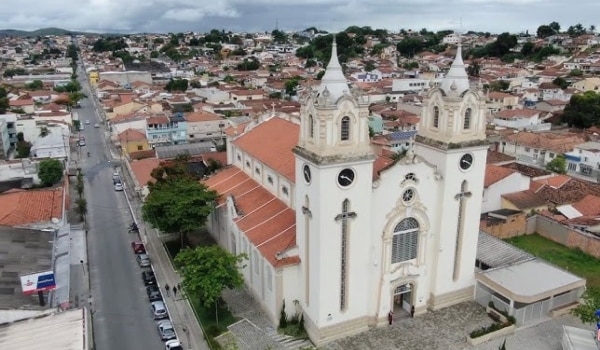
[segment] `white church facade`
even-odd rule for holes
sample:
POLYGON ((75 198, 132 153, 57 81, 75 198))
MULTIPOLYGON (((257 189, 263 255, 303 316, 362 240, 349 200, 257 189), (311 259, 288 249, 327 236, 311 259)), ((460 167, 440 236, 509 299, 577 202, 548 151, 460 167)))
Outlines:
POLYGON ((414 148, 397 161, 375 155, 371 149, 368 128, 368 108, 370 101, 360 91, 349 88, 338 60, 334 42, 331 59, 319 88, 302 95, 300 118, 289 116, 272 116, 248 126, 243 132, 228 138, 228 167, 204 181, 207 186, 221 195, 209 219, 210 231, 220 244, 235 253, 246 253, 249 259, 243 272, 248 288, 276 323, 284 300, 289 313, 302 312, 309 337, 317 345, 366 330, 371 326, 386 324, 390 310, 396 315, 413 313, 417 315, 474 298, 475 264, 487 150, 485 139, 485 97, 470 88, 460 49, 450 70, 439 86, 431 87, 427 95, 414 148))

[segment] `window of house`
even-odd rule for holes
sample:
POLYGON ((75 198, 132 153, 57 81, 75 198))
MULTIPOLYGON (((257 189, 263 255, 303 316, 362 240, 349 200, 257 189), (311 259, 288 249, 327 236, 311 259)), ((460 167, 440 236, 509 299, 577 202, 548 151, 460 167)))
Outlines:
POLYGON ((143 145, 137 145, 137 150, 139 151, 143 150, 143 145))
POLYGON ((250 162, 248 161, 246 161, 246 167, 250 168, 251 166, 250 162))
POLYGON ((530 148, 526 147, 525 150, 525 152, 530 152, 530 148))
POLYGON ((267 286, 269 290, 272 290, 272 273, 271 269, 267 266, 266 265, 266 270, 267 286))
POLYGON ((282 186, 282 193, 287 196, 289 195, 289 191, 287 186, 282 186))
POLYGON ((467 108, 464 115, 463 128, 464 129, 470 129, 471 123, 471 118, 472 110, 471 108, 467 108))
POLYGON ((393 235, 391 261, 392 264, 414 259, 417 257, 418 243, 419 225, 417 220, 413 218, 406 218, 396 225, 393 235))
POLYGON ((237 156, 237 160, 240 161, 241 161, 241 156, 239 153, 237 156))
POLYGON ((340 137, 341 141, 345 141, 349 140, 350 130, 350 117, 346 116, 342 118, 341 123, 341 127, 340 129, 341 133, 340 137))
POLYGON ((256 174, 260 175, 260 170, 257 166, 255 169, 256 174))
POLYGON ((438 128, 439 126, 439 107, 435 106, 433 108, 433 127, 438 128))
POLYGON ((267 178, 268 183, 272 185, 273 183, 273 178, 270 174, 267 178))
POLYGON ((405 175, 405 180, 407 180, 416 181, 417 179, 416 175, 413 173, 409 173, 405 175))
POLYGON ((314 137, 314 119, 312 115, 309 115, 308 120, 309 133, 309 137, 312 138, 314 137))
POLYGON ((259 263, 258 254, 253 254, 254 262, 254 266, 255 274, 259 275, 259 263))
POLYGON ((549 157, 552 158, 556 157, 555 156, 555 154, 553 153, 549 153, 549 157))

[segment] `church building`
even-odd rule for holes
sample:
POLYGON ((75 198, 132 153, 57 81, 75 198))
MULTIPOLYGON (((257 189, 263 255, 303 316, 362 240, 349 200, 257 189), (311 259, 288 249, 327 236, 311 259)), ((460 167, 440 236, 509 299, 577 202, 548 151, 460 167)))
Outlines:
POLYGON ((455 60, 439 86, 429 86, 415 144, 405 155, 394 161, 374 154, 370 142, 368 123, 370 101, 361 91, 350 87, 342 71, 334 41, 330 61, 318 88, 305 91, 301 97, 301 116, 271 115, 232 133, 228 139, 228 166, 205 181, 207 187, 221 194, 208 223, 211 232, 219 244, 235 254, 244 253, 249 256, 243 271, 247 287, 276 324, 284 301, 288 314, 302 313, 309 337, 318 346, 331 341, 367 330, 371 326, 387 324, 390 311, 397 317, 421 314, 474 298, 475 266, 487 148, 485 130, 484 95, 470 87, 459 44, 455 60))

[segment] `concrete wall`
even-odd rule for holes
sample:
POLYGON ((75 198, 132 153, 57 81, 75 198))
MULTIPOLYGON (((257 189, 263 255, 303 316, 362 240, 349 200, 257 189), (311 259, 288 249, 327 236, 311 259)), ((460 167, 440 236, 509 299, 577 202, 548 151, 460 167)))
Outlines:
POLYGON ((527 230, 526 213, 521 214, 508 217, 506 221, 498 224, 488 225, 485 221, 481 223, 481 228, 483 231, 501 239, 505 239, 526 234, 527 230))
POLYGON ((536 224, 535 226, 535 230, 539 235, 570 248, 577 248, 584 252, 597 258, 600 258, 600 237, 585 232, 574 230, 548 218, 537 215, 534 216, 536 224))

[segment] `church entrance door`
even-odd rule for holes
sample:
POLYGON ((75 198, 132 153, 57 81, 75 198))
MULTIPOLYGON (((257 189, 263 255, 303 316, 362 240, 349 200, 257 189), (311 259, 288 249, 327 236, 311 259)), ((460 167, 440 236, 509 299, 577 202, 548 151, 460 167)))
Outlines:
POLYGON ((394 305, 393 304, 394 315, 397 317, 403 317, 410 316, 411 309, 412 305, 412 301, 413 285, 409 283, 400 285, 395 288, 393 297, 394 305))

